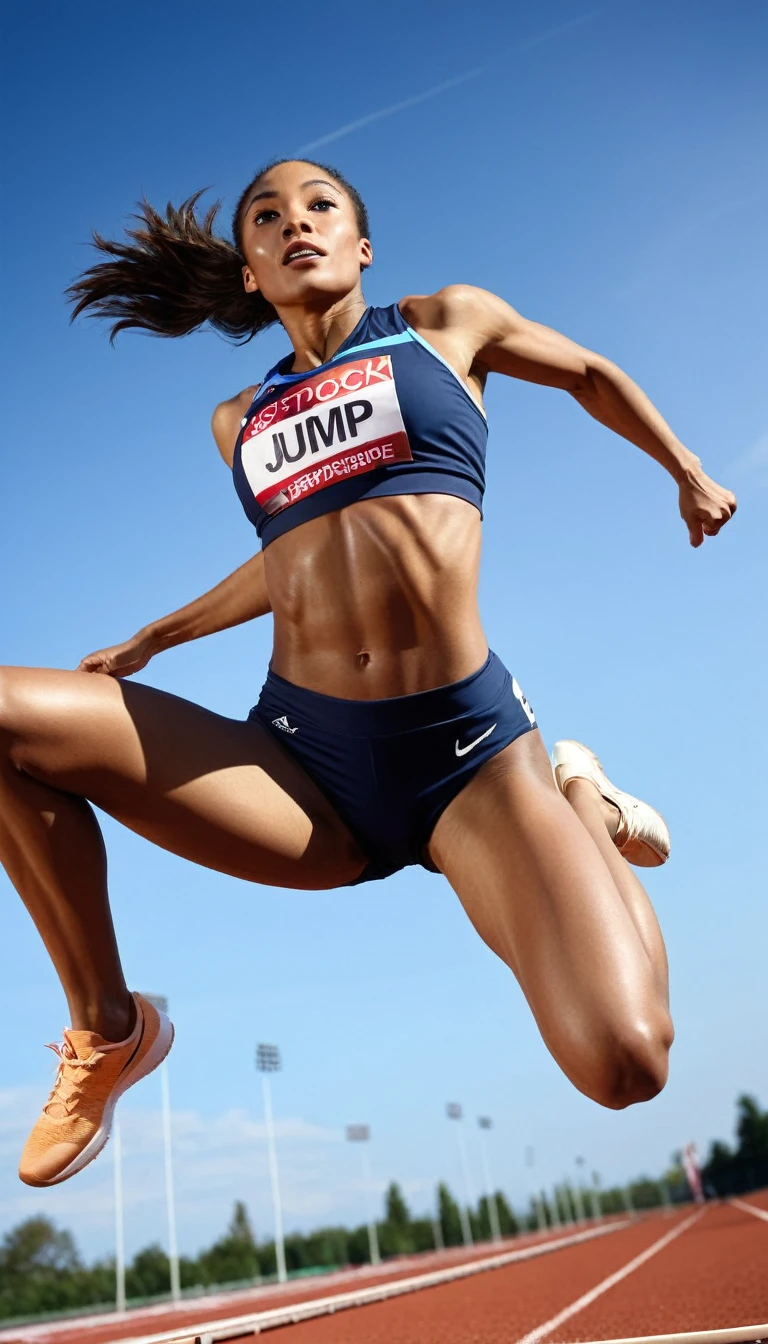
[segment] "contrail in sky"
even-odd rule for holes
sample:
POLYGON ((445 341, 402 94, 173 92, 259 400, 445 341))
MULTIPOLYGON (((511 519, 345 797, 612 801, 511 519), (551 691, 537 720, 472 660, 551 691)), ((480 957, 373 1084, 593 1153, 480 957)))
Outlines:
MULTIPOLYGON (((294 152, 301 154, 314 150, 348 135, 370 124, 422 103, 471 80, 486 72, 499 62, 496 61, 474 68, 416 94, 349 122, 323 136, 302 145, 294 152)), ((585 13, 540 34, 512 49, 510 56, 525 52, 587 22, 612 6, 605 5, 585 13)))

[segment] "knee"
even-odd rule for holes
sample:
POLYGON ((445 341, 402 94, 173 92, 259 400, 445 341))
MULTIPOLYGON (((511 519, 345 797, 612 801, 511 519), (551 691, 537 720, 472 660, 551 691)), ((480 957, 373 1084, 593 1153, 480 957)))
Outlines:
POLYGON ((667 1082, 669 1053, 674 1035, 671 1019, 665 1010, 659 1010, 653 1020, 639 1020, 611 1032, 601 1059, 593 1099, 609 1109, 623 1109, 633 1104, 650 1100, 659 1094, 667 1082))

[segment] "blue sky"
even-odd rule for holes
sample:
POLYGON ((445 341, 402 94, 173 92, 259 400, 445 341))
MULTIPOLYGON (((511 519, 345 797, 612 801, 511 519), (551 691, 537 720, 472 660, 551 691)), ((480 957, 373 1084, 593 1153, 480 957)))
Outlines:
MULTIPOLYGON (((722 537, 693 553, 677 513, 675 487, 652 462, 593 422, 565 395, 497 378, 487 390, 491 432, 481 603, 488 636, 534 703, 547 742, 572 735, 594 746, 619 784, 656 803, 670 820, 674 856, 648 883, 669 945, 677 1035, 668 1090, 652 1104, 614 1115, 574 1092, 547 1054, 511 975, 479 941, 443 879, 412 868, 385 883, 315 895, 252 887, 186 864, 105 821, 114 911, 130 984, 168 994, 179 1035, 170 1062, 182 1250, 194 1251, 220 1233, 235 1198, 245 1198, 261 1236, 272 1227, 259 1091, 252 1061, 256 1040, 278 1041, 286 1064, 274 1087, 288 1228, 364 1217, 357 1155, 342 1140, 346 1121, 370 1121, 375 1178, 400 1179, 415 1209, 426 1208, 436 1178, 461 1185, 455 1133, 443 1114, 448 1099, 494 1118, 490 1149, 495 1179, 520 1204, 530 1188, 572 1174, 582 1153, 607 1183, 660 1167, 683 1142, 730 1134, 735 1093, 752 1089, 768 1104, 764 860, 764 514, 768 481, 768 407, 765 392, 765 6, 748 0, 603 5, 486 3, 477 22, 439 3, 276 8, 137 0, 126 11, 84 0, 76 7, 18 6, 6 15, 5 200, 2 235, 6 393, 0 624, 3 662, 66 667, 205 590, 253 553, 255 541, 207 430, 214 403, 252 382, 286 349, 279 329, 239 350, 206 333, 174 344, 126 334, 113 350, 95 322, 70 327, 61 291, 87 261, 90 228, 115 236, 142 191, 158 206, 209 185, 228 213, 258 165, 311 143, 357 185, 370 208, 376 257, 365 290, 374 304, 459 281, 476 283, 615 360, 638 380, 713 475, 738 492, 741 511, 722 537)), ((72 1183, 35 1193, 16 1181, 17 1151, 49 1088, 52 1059, 42 1048, 67 1021, 62 995, 25 911, 4 878, 0 911, 0 1016, 5 1024, 0 1112, 0 1230, 41 1209, 72 1229, 87 1255, 112 1251, 111 1161, 108 1153, 72 1183)), ((159 657, 143 680, 243 718, 264 680, 272 633, 268 619, 159 657)), ((147 1080, 123 1101, 128 1250, 164 1236, 158 1079, 147 1080)), ((475 1187, 481 1174, 475 1129, 467 1134, 475 1187)))

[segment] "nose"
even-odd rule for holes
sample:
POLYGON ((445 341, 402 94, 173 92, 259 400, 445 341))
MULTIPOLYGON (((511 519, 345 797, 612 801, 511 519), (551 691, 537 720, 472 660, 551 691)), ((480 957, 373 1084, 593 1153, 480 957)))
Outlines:
POLYGON ((307 233, 312 232, 312 224, 307 218, 296 217, 285 221, 282 230, 282 238, 287 241, 296 234, 307 233))

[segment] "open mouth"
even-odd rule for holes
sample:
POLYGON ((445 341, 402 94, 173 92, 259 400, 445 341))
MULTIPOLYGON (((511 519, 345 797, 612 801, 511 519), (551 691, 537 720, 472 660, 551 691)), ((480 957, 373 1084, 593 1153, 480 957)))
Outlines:
POLYGON ((301 261, 305 261, 322 257, 324 254, 317 248, 311 245, 303 244, 294 244, 286 252, 283 259, 283 265, 289 265, 295 262, 301 261))

